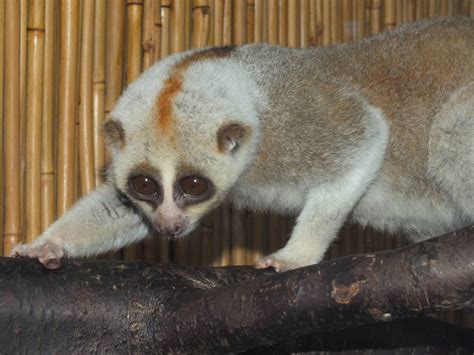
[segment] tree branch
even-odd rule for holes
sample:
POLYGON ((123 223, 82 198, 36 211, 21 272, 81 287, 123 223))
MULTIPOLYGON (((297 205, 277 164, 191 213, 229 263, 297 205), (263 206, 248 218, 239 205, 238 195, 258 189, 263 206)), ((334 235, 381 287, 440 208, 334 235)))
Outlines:
POLYGON ((269 271, 259 271, 248 267, 196 268, 140 262, 129 263, 108 261, 74 260, 65 261, 59 270, 49 272, 34 260, 0 258, 0 348, 7 353, 21 352, 30 349, 45 352, 71 350, 80 352, 103 351, 142 353, 155 352, 181 352, 202 350, 237 351, 280 343, 310 334, 402 319, 443 310, 474 309, 474 225, 460 231, 396 250, 346 257, 280 274, 269 271))

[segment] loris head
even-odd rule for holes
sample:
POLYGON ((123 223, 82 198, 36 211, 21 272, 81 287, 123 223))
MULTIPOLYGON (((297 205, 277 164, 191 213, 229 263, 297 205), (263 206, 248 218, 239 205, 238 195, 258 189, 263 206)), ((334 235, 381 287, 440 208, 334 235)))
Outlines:
POLYGON ((160 234, 172 237, 184 236, 193 230, 200 218, 220 203, 246 170, 255 153, 259 128, 257 107, 261 98, 257 87, 249 73, 233 58, 234 48, 228 47, 184 53, 170 57, 149 69, 124 92, 105 125, 104 131, 112 157, 110 175, 117 188, 127 195, 143 213, 160 234))

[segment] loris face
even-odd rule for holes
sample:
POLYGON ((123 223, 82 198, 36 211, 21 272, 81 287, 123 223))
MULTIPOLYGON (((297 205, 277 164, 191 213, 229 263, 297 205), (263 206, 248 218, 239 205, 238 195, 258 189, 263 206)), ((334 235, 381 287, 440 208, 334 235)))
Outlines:
POLYGON ((202 217, 220 203, 245 171, 255 153, 259 127, 255 101, 258 97, 258 91, 246 72, 228 57, 230 50, 211 51, 175 56, 154 66, 129 87, 119 101, 105 127, 105 136, 112 153, 111 178, 119 190, 128 196, 160 234, 171 237, 181 237, 191 232, 202 217))

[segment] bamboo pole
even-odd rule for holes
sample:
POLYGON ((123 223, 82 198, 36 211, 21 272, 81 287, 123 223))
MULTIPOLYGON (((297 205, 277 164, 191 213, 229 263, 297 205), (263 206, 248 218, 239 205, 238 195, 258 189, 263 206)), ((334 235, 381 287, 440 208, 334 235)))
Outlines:
POLYGON ((233 17, 232 15, 233 21, 233 43, 238 45, 242 45, 246 43, 247 39, 247 6, 246 0, 234 0, 233 3, 233 17))
POLYGON ((100 185, 103 181, 103 177, 102 170, 105 164, 105 146, 102 132, 102 128, 105 118, 105 61, 106 55, 105 50, 106 46, 105 42, 106 36, 106 0, 95 0, 94 22, 93 57, 92 90, 92 121, 93 125, 94 167, 95 186, 100 185))
POLYGON ((3 108, 4 100, 4 70, 3 70, 5 62, 4 63, 5 35, 5 0, 0 0, 0 68, 2 68, 0 71, 0 235, 2 235, 2 240, 0 243, 0 256, 3 256, 3 243, 4 201, 4 155, 4 149, 3 145, 4 137, 4 114, 3 108))
POLYGON ((226 237, 222 238, 221 248, 220 265, 223 266, 232 264, 231 253, 231 244, 232 238, 231 240, 230 221, 230 209, 228 201, 226 201, 220 206, 221 214, 216 217, 221 220, 221 225, 220 232, 226 237))
POLYGON ((107 19, 106 42, 106 84, 105 109, 106 115, 109 114, 116 102, 122 90, 122 78, 124 51, 125 33, 125 25, 126 3, 122 1, 107 1, 107 19))
POLYGON ((370 10, 370 32, 371 34, 375 34, 381 31, 381 9, 382 5, 381 0, 373 0, 371 1, 370 10))
POLYGON ((154 47, 155 47, 154 51, 154 55, 153 62, 155 62, 161 58, 161 41, 162 33, 161 10, 161 0, 154 0, 154 6, 153 29, 153 33, 154 47))
MULTIPOLYGON (((223 30, 224 8, 224 0, 214 0, 214 16, 213 20, 214 26, 214 40, 213 45, 218 46, 222 46, 223 44, 223 30)), ((255 0, 258 1, 260 0, 255 0)))
POLYGON ((323 26, 323 38, 322 45, 325 46, 329 45, 331 42, 331 9, 332 7, 331 0, 323 0, 322 6, 323 10, 322 14, 323 26))
POLYGON ((192 20, 192 7, 193 9, 192 2, 195 0, 185 0, 185 11, 184 9, 185 17, 185 29, 184 33, 185 39, 185 43, 184 47, 186 50, 191 48, 191 40, 192 20))
POLYGON ((5 0, 0 0, 0 67, 3 70, 0 70, 0 233, 2 239, 0 243, 0 256, 4 256, 3 251, 4 209, 4 170, 5 172, 4 163, 4 149, 3 145, 4 127, 3 101, 4 97, 3 95, 4 93, 4 60, 5 38, 5 0))
POLYGON ((323 14, 322 5, 322 0, 312 0, 310 4, 310 20, 311 42, 311 46, 321 46, 322 44, 323 27, 322 12, 323 14))
POLYGON ((185 1, 181 0, 171 0, 172 8, 171 6, 170 27, 170 50, 171 54, 177 53, 185 50, 185 1))
POLYGON ((288 46, 292 48, 296 48, 299 46, 298 25, 298 1, 289 1, 288 4, 288 46))
POLYGON ((283 46, 287 46, 288 44, 288 12, 287 14, 288 6, 288 1, 286 0, 279 0, 278 5, 278 16, 279 14, 278 27, 279 38, 278 40, 280 45, 283 46))
POLYGON ((337 43, 341 42, 341 34, 342 30, 341 23, 341 5, 340 0, 332 0, 331 3, 330 28, 331 26, 331 43, 337 43))
POLYGON ((358 0, 355 4, 355 23, 356 27, 355 34, 356 40, 359 40, 365 37, 366 33, 366 17, 365 13, 366 7, 366 0, 358 0))
POLYGON ((45 0, 45 19, 44 70, 43 93, 42 137, 41 158, 41 228, 43 232, 54 220, 55 216, 55 185, 54 134, 55 119, 54 118, 54 100, 56 84, 55 80, 56 66, 55 54, 56 42, 56 10, 58 9, 56 0, 45 0))
POLYGON ((89 194, 95 187, 94 139, 93 120, 92 116, 93 108, 93 69, 94 59, 95 7, 94 0, 83 0, 82 28, 80 70, 79 101, 79 125, 78 129, 79 139, 79 159, 80 177, 81 195, 89 194))
POLYGON ((27 38, 28 16, 28 0, 19 0, 20 4, 20 148, 19 146, 20 152, 20 202, 21 214, 22 238, 25 238, 26 221, 25 221, 27 212, 26 203, 27 196, 26 191, 26 140, 27 124, 26 120, 27 72, 27 38))
POLYGON ((278 0, 268 0, 267 4, 268 6, 268 43, 273 44, 278 44, 279 42, 279 26, 278 19, 279 21, 278 12, 279 8, 278 7, 278 0))
POLYGON ((44 50, 44 40, 45 24, 44 11, 45 5, 44 0, 29 0, 28 6, 27 55, 27 65, 26 126, 26 155, 25 157, 26 165, 26 240, 29 244, 41 233, 41 141, 43 90, 44 50))
POLYGON ((223 43, 224 45, 228 45, 232 44, 232 1, 230 0, 224 0, 223 15, 223 43))
POLYGON ((249 43, 253 43, 254 41, 255 29, 255 0, 248 0, 247 3, 247 28, 246 33, 247 31, 247 37, 246 42, 249 43))
POLYGON ((303 48, 307 48, 310 44, 310 34, 309 30, 310 22, 310 17, 309 13, 310 9, 310 1, 308 0, 301 0, 300 5, 300 47, 303 48))
POLYGON ((9 38, 5 43, 5 53, 4 68, 4 77, 5 81, 4 96, 4 200, 3 251, 5 255, 9 255, 12 245, 21 241, 21 231, 20 180, 20 3, 16 1, 7 1, 5 9, 5 38, 9 38))
POLYGON ((141 36, 142 30, 143 4, 143 0, 128 0, 127 9, 127 84, 129 84, 136 80, 141 71, 141 64, 142 60, 141 55, 141 46, 142 40, 141 36))
POLYGON ((438 10, 438 1, 436 0, 429 0, 428 11, 428 15, 429 17, 433 17, 437 16, 438 10))
POLYGON ((144 0, 143 7, 143 32, 142 37, 143 59, 143 68, 145 69, 150 67, 154 63, 155 53, 154 28, 155 4, 155 0, 144 0))
POLYGON ((255 8, 254 15, 255 13, 254 28, 254 39, 255 43, 259 43, 263 42, 263 29, 264 7, 264 0, 255 0, 255 8))
POLYGON ((73 204, 75 197, 75 186, 76 154, 75 134, 77 97, 77 68, 79 12, 78 2, 73 0, 62 0, 60 4, 60 47, 59 80, 58 127, 58 136, 57 181, 58 215, 60 216, 73 204))
POLYGON ((167 57, 170 53, 170 22, 171 4, 171 0, 163 0, 162 3, 161 17, 162 25, 162 30, 161 53, 161 59, 167 57))
POLYGON ((470 17, 474 17, 474 0, 470 0, 470 17))
POLYGON ((345 42, 352 42, 353 40, 353 28, 352 24, 353 16, 353 1, 351 0, 343 0, 341 5, 342 27, 342 41, 345 42))
POLYGON ((395 28, 396 26, 396 1, 394 0, 386 0, 384 4, 384 18, 383 22, 384 24, 383 26, 384 30, 391 30, 395 28))
POLYGON ((208 43, 209 35, 209 0, 193 0, 192 15, 192 21, 193 25, 192 34, 192 48, 199 48, 204 47, 208 43))

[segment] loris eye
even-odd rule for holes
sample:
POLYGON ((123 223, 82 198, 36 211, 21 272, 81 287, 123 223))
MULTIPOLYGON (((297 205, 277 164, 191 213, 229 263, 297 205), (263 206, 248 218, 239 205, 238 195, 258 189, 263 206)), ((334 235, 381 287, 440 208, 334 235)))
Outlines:
POLYGON ((148 197, 155 194, 159 191, 159 187, 156 181, 152 178, 148 176, 142 175, 137 175, 139 176, 132 177, 130 180, 130 185, 134 191, 140 195, 146 196, 148 197))
POLYGON ((203 195, 207 192, 209 188, 209 184, 207 180, 203 178, 199 177, 192 176, 190 177, 185 177, 180 180, 180 185, 181 189, 184 193, 193 197, 199 197, 203 195))

